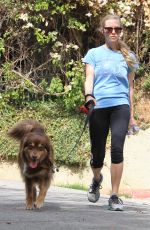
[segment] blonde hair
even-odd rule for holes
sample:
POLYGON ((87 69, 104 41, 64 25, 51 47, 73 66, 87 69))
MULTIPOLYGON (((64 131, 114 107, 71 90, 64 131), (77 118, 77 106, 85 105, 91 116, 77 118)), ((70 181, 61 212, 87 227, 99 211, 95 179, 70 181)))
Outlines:
MULTIPOLYGON (((133 55, 130 54, 133 53, 125 42, 119 39, 118 44, 118 50, 120 50, 125 59, 127 63, 130 68, 133 68, 135 64, 139 63, 138 62, 137 58, 133 55), (135 58, 132 57, 134 56, 135 58)), ((113 20, 118 20, 120 24, 120 25, 123 29, 123 26, 121 20, 119 16, 114 14, 109 14, 104 17, 102 19, 100 23, 100 31, 104 31, 103 30, 105 26, 105 22, 108 20, 115 19, 113 20)))

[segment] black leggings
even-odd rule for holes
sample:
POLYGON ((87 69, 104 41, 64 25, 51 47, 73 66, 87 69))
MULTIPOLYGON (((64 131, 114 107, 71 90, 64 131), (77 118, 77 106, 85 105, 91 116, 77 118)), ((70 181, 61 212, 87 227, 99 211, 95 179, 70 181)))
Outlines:
POLYGON ((103 165, 104 160, 105 156, 105 151, 107 138, 109 131, 109 127, 111 131, 111 162, 115 164, 117 164, 123 162, 123 151, 124 143, 128 127, 130 116, 130 107, 127 105, 118 105, 120 106, 108 107, 110 108, 95 109, 92 113, 89 122, 89 126, 91 145, 91 159, 90 163, 92 168, 101 168, 103 165))

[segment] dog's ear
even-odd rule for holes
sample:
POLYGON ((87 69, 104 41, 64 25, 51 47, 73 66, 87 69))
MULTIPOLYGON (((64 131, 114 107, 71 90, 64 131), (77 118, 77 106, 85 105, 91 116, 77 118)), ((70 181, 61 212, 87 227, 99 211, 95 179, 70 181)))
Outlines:
POLYGON ((49 159, 52 164, 54 164, 54 152, 52 144, 50 142, 50 148, 49 159))
POLYGON ((25 138, 21 140, 20 144, 20 148, 18 156, 18 163, 20 168, 23 168, 25 159, 25 156, 24 151, 25 145, 27 138, 26 136, 25 138))
POLYGON ((48 138, 46 145, 46 147, 45 145, 48 155, 47 154, 49 162, 52 166, 54 163, 54 152, 53 147, 51 143, 51 140, 48 138))
POLYGON ((18 163, 20 168, 23 168, 24 158, 24 141, 23 139, 20 143, 20 148, 18 156, 18 163))

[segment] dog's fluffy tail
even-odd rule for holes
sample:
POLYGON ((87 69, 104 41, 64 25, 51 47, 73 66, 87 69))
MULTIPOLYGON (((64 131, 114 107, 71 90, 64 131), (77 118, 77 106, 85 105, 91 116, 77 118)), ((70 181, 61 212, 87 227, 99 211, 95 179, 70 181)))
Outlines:
POLYGON ((19 122, 15 125, 8 131, 8 135, 13 138, 17 140, 21 140, 27 133, 34 132, 34 131, 39 132, 41 133, 45 131, 44 128, 38 121, 30 119, 31 120, 24 120, 20 122, 19 122))

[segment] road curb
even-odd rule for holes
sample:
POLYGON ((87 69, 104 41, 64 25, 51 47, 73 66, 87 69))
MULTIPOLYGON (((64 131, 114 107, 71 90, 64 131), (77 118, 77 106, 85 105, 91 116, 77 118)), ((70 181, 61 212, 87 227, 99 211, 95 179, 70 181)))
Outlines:
POLYGON ((130 194, 131 194, 133 198, 140 198, 141 199, 150 198, 150 189, 131 189, 133 190, 129 189, 127 189, 126 188, 125 193, 130 194))
MULTIPOLYGON (((150 189, 120 189, 120 192, 119 192, 122 196, 138 199, 145 199, 150 198, 150 189)), ((101 194, 105 195, 109 195, 110 193, 111 192, 107 189, 102 189, 102 190, 101 194)))

